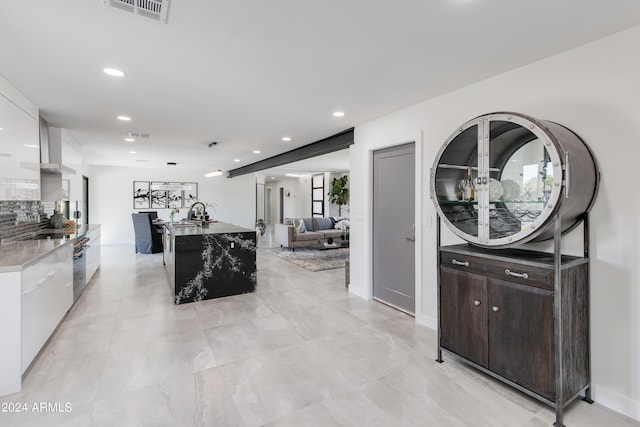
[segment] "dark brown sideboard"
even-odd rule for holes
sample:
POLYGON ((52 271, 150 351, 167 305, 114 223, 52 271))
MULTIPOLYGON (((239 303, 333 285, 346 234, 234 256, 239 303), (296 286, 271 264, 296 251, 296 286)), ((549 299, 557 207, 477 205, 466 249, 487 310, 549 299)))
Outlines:
POLYGON ((562 333, 557 337, 554 333, 554 254, 513 249, 496 251, 463 244, 440 247, 439 288, 440 318, 440 343, 442 348, 456 354, 469 363, 494 376, 498 376, 525 392, 563 406, 589 385, 588 258, 562 256, 561 281, 561 306, 560 321, 562 333), (563 360, 561 401, 557 400, 555 377, 555 353, 561 349, 563 360))

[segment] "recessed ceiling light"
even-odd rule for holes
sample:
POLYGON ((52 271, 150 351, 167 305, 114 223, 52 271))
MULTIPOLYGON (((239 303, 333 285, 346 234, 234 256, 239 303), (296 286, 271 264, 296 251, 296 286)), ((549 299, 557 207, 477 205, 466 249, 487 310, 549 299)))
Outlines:
POLYGON ((133 138, 125 138, 124 140, 128 142, 135 142, 135 139, 133 138))
POLYGON ((304 176, 299 174, 286 173, 285 175, 289 177, 299 177, 297 178, 304 176))
POLYGON ((38 145, 30 144, 24 144, 25 147, 32 148, 39 148, 39 146, 38 145))
POLYGON ((282 140, 287 142, 291 141, 291 138, 289 137, 283 137, 282 140))
POLYGON ((253 153, 256 154, 260 154, 261 153, 260 150, 253 150, 253 153))
POLYGON ((135 151, 129 151, 129 154, 137 154, 137 152, 135 151))
POLYGON ((234 162, 239 162, 242 160, 238 159, 234 159, 234 162))
POLYGON ((221 170, 217 170, 205 174, 204 176, 207 177, 219 176, 222 175, 222 171, 221 170))
POLYGON ((4 129, 0 127, 0 131, 4 129))
POLYGON ((127 116, 123 116, 121 115, 122 116, 117 116, 117 119, 123 121, 131 121, 131 118, 127 116))
POLYGON ((344 112, 340 111, 335 111, 337 112, 333 112, 333 116, 336 117, 342 117, 346 114, 344 112))
POLYGON ((122 77, 126 74, 122 71, 117 69, 111 68, 106 68, 102 71, 107 74, 111 76, 118 77, 122 77))
POLYGON ((274 178, 276 177, 271 177, 272 180, 276 179, 274 178))

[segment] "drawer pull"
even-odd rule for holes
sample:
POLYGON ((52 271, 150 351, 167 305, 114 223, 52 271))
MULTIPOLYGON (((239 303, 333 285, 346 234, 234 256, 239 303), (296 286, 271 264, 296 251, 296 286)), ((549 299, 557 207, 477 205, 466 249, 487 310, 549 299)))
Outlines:
POLYGON ((499 307, 495 306, 492 307, 493 312, 497 312, 499 311, 499 307))
POLYGON ((482 303, 478 300, 474 300, 474 302, 473 302, 475 306, 478 306, 482 303))
POLYGON ((41 279, 38 281, 32 286, 25 291, 24 290, 23 295, 27 295, 31 293, 37 288, 43 285, 47 280, 46 276, 45 278, 41 279))
POLYGON ((528 274, 526 273, 521 273, 513 272, 508 269, 506 269, 505 272, 506 275, 520 278, 527 279, 528 279, 528 274))
POLYGON ((455 260, 457 259, 452 259, 452 264, 462 266, 468 267, 469 266, 469 262, 467 261, 462 262, 460 261, 455 260))

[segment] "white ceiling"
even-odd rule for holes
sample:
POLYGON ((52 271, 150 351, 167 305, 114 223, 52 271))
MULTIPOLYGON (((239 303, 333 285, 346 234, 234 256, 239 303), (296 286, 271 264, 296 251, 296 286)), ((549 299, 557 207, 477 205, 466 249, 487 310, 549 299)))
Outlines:
POLYGON ((178 168, 229 170, 301 146, 415 103, 619 31, 640 24, 640 3, 636 0, 395 0, 304 1, 296 0, 172 0, 167 25, 104 6, 102 0, 6 0, 0 8, 0 74, 39 107, 51 124, 69 129, 82 148, 88 163, 163 168, 167 161, 178 162, 178 168), (149 140, 127 143, 122 141, 128 131, 151 133, 149 140), (121 80, 101 73, 104 67, 118 67, 128 74, 121 80), (122 113, 134 118, 128 124, 115 119, 122 113), (345 118, 333 118, 332 111, 344 110, 345 118), (221 142, 211 149, 207 145, 213 140, 221 142), (282 142, 282 136, 291 136, 292 142, 282 142))

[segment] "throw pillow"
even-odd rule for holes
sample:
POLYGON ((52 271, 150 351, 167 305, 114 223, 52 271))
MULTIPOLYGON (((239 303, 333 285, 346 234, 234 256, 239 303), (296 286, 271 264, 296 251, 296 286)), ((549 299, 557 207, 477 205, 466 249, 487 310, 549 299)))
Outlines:
POLYGON ((305 233, 307 230, 305 224, 305 222, 301 219, 297 219, 294 223, 295 231, 298 233, 305 233))
POLYGON ((348 219, 344 219, 340 221, 339 221, 335 224, 334 228, 338 230, 342 230, 346 229, 348 230, 350 226, 350 223, 348 219))
POLYGON ((334 226, 333 220, 329 217, 315 217, 317 218, 313 218, 314 222, 314 230, 329 230, 333 228, 334 226))
POLYGON ((309 217, 307 218, 303 218, 304 224, 305 222, 305 227, 307 231, 315 231, 314 225, 313 218, 309 217))

